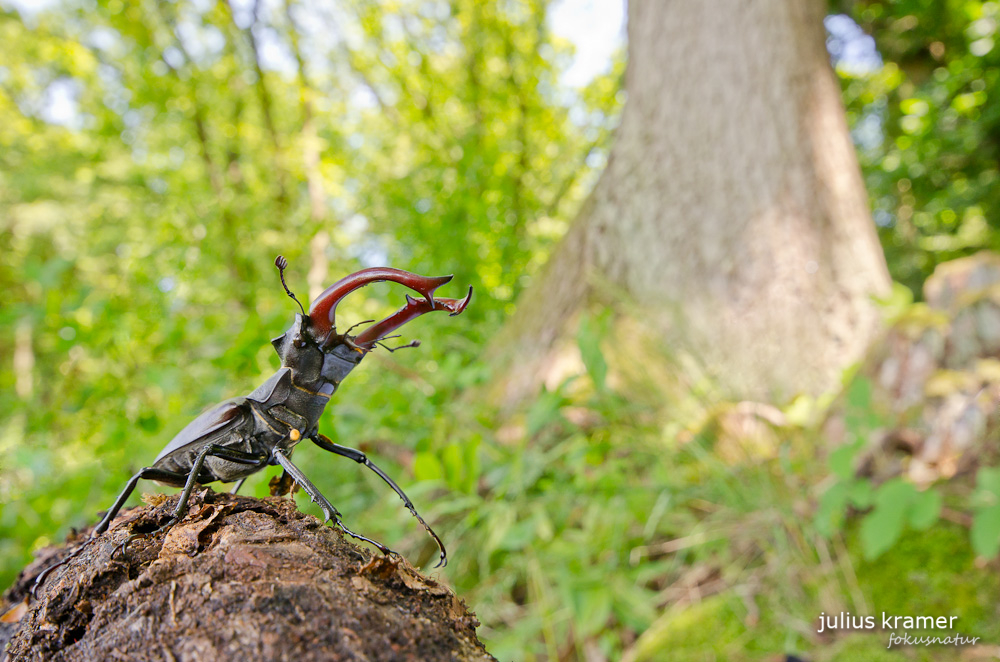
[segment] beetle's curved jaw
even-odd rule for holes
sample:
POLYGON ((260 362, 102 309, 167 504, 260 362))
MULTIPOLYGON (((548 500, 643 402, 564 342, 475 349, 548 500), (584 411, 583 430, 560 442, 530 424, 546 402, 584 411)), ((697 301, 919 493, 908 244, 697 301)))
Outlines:
POLYGON ((391 315, 364 330, 353 340, 359 348, 369 350, 380 340, 401 326, 421 315, 436 310, 448 311, 451 317, 462 313, 470 302, 473 290, 470 285, 468 293, 463 299, 440 298, 416 299, 406 295, 407 304, 391 315))
POLYGON ((386 281, 402 284, 423 295, 430 310, 434 308, 433 292, 439 287, 451 280, 453 276, 433 277, 425 277, 402 270, 386 267, 377 267, 362 270, 345 277, 329 287, 314 300, 309 310, 310 325, 314 335, 319 342, 324 343, 336 332, 335 310, 340 301, 350 293, 364 286, 375 282, 386 281))

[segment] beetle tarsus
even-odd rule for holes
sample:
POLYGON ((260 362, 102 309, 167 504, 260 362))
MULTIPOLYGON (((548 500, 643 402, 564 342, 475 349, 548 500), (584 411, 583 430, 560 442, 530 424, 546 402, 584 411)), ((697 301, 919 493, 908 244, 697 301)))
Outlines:
POLYGON ((341 514, 318 489, 290 459, 287 453, 277 447, 273 453, 275 459, 283 468, 302 488, 310 497, 313 503, 318 504, 326 517, 325 523, 331 521, 346 534, 358 540, 370 543, 386 555, 393 553, 391 549, 375 540, 354 532, 343 523, 341 514))
POLYGON ((33 599, 37 599, 37 591, 52 572, 61 567, 67 564, 73 559, 80 555, 95 538, 91 537, 81 543, 65 557, 56 563, 49 566, 42 570, 36 578, 29 593, 33 599))
POLYGON ((391 353, 393 353, 398 350, 409 348, 415 348, 420 346, 420 341, 415 339, 408 343, 398 346, 394 348, 389 346, 385 344, 381 341, 376 342, 375 344, 385 349, 391 353))

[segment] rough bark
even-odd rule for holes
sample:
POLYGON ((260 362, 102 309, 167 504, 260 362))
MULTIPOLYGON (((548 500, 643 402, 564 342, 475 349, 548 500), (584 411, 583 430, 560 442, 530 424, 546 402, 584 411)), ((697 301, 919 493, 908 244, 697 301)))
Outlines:
POLYGON ((130 510, 118 518, 111 529, 45 582, 36 601, 25 602, 35 575, 67 552, 65 547, 45 549, 3 596, 0 645, 9 640, 5 660, 85 661, 126 660, 241 662, 248 660, 493 660, 475 636, 476 618, 448 588, 414 570, 407 562, 387 560, 345 541, 339 532, 296 510, 293 500, 276 498, 262 500, 206 491, 193 495, 188 517, 167 532, 131 542, 124 555, 113 552, 131 531, 151 531, 168 519, 178 497, 165 498, 156 506, 130 510))
MULTIPOLYGON (((564 377, 578 314, 595 303, 606 304, 612 298, 631 301, 634 314, 665 345, 694 359, 728 397, 781 400, 800 392, 816 393, 833 386, 844 366, 859 358, 878 327, 878 313, 870 297, 888 292, 889 276, 872 221, 840 98, 840 91, 825 49, 824 4, 818 0, 725 0, 710 3, 650 0, 629 0, 629 59, 625 82, 628 98, 607 168, 572 229, 557 248, 543 274, 521 300, 517 314, 494 349, 500 360, 516 350, 516 365, 508 372, 500 399, 508 403, 534 391, 534 384, 564 377)), ((618 336, 616 347, 627 346, 629 338, 618 336)))

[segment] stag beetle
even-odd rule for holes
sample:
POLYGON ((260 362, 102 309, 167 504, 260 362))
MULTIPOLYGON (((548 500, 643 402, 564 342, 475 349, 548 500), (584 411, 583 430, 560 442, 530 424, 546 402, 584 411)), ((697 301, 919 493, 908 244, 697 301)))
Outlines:
MULTIPOLYGON (((434 298, 433 292, 453 277, 425 277, 389 267, 363 269, 334 283, 314 300, 307 315, 301 303, 285 284, 284 271, 288 263, 280 254, 275 261, 284 292, 301 308, 287 332, 271 341, 281 360, 281 368, 248 396, 228 399, 194 419, 171 440, 151 464, 133 475, 109 510, 93 530, 90 538, 61 562, 44 570, 35 583, 36 589, 51 571, 78 555, 87 544, 105 532, 141 478, 184 489, 169 521, 153 532, 130 535, 119 547, 122 551, 136 538, 165 531, 184 517, 190 496, 196 484, 239 481, 233 490, 234 494, 247 477, 269 465, 280 465, 284 471, 280 484, 294 481, 319 505, 325 516, 349 536, 371 543, 386 555, 393 553, 387 546, 347 529, 338 511, 290 459, 293 449, 305 437, 323 449, 351 459, 371 469, 399 495, 405 506, 435 540, 441 554, 436 568, 447 564, 447 555, 442 541, 420 515, 402 489, 361 451, 336 444, 318 432, 318 421, 326 405, 343 380, 376 345, 395 351, 382 343, 397 328, 425 313, 440 310, 454 316, 463 312, 471 299, 472 287, 464 299, 434 298), (383 280, 403 284, 422 295, 422 300, 407 296, 404 307, 354 336, 349 333, 359 324, 340 334, 336 328, 335 313, 338 303, 350 293, 366 285, 383 280)), ((401 347, 419 347, 418 340, 401 347)))

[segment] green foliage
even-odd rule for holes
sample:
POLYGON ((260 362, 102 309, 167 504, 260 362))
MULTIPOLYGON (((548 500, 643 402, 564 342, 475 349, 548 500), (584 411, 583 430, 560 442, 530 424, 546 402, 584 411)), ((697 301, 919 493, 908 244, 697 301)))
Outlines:
POLYGON ((608 366, 601 348, 601 342, 608 332, 608 319, 606 315, 603 319, 597 320, 590 317, 584 317, 580 322, 577 334, 577 340, 583 362, 588 373, 598 391, 604 391, 606 387, 606 381, 608 366))
POLYGON ((846 523, 845 515, 849 508, 868 512, 861 521, 859 532, 865 559, 876 559, 894 546, 907 526, 917 530, 926 530, 938 521, 943 502, 941 493, 932 488, 919 492, 914 485, 900 478, 894 478, 876 486, 870 479, 856 475, 857 456, 869 447, 871 434, 883 421, 872 405, 872 383, 866 377, 858 376, 848 386, 844 395, 845 408, 844 417, 848 436, 852 441, 837 448, 830 453, 828 461, 835 482, 821 495, 813 522, 817 531, 827 539, 842 530, 846 523))
POLYGON ((912 484, 897 478, 890 480, 878 487, 874 496, 874 508, 861 523, 860 537, 866 558, 873 559, 878 557, 889 549, 898 541, 906 524, 918 530, 926 529, 937 521, 941 506, 941 496, 935 491, 918 492, 912 484))
MULTIPOLYGON (((278 365, 268 339, 286 329, 294 309, 279 287, 271 263, 279 251, 290 259, 289 282, 304 300, 307 279, 313 294, 343 274, 375 262, 427 273, 456 273, 455 286, 475 285, 474 303, 460 319, 422 319, 411 331, 426 338, 420 350, 370 358, 338 395, 320 429, 338 441, 371 450, 394 476, 415 475, 414 499, 440 490, 474 500, 484 473, 484 431, 474 419, 441 412, 489 374, 475 359, 552 242, 561 234, 592 181, 620 104, 621 61, 585 89, 566 89, 558 82, 573 49, 548 31, 545 3, 397 2, 392 11, 365 1, 338 3, 335 11, 298 2, 263 3, 257 16, 244 2, 124 3, 110 0, 79 7, 70 2, 45 9, 0 10, 0 32, 6 47, 0 66, 0 283, 0 412, 0 580, 7 583, 38 547, 51 543, 110 503, 128 475, 149 462, 170 436, 207 405, 253 389, 278 365), (55 117, 51 100, 61 94, 67 101, 55 117)), ((349 516, 381 506, 382 538, 423 540, 375 480, 324 456, 327 475, 313 478, 349 516)), ((383 284, 351 296, 340 311, 345 320, 386 315, 401 295, 383 284)), ((267 476, 259 475, 244 490, 266 495, 267 476)), ((301 448, 300 455, 319 460, 316 449, 301 448)))
POLYGON ((597 398, 569 394, 568 383, 550 392, 543 392, 512 440, 483 442, 487 459, 478 490, 488 497, 480 502, 459 501, 468 505, 459 531, 464 531, 454 556, 458 589, 464 595, 473 596, 491 651, 501 659, 534 659, 550 656, 570 641, 582 647, 589 640, 599 641, 601 647, 621 651, 621 632, 644 630, 656 615, 651 605, 652 593, 641 581, 650 564, 630 562, 630 551, 664 526, 662 506, 658 516, 648 511, 657 494, 670 491, 670 468, 657 461, 662 452, 651 429, 634 428, 639 436, 626 446, 616 444, 611 431, 634 426, 630 405, 611 394, 597 398), (583 406, 602 423, 584 430, 568 422, 565 411, 583 406))
MULTIPOLYGON (((817 531, 826 538, 830 538, 844 526, 846 513, 849 506, 859 509, 867 509, 875 499, 875 490, 870 481, 856 477, 856 457, 868 446, 870 433, 880 424, 881 419, 872 406, 872 382, 863 376, 858 376, 849 383, 844 394, 844 418, 848 442, 830 452, 828 462, 834 481, 820 497, 813 523, 817 531)), ((897 531, 892 540, 899 536, 897 531)))
POLYGON ((994 2, 978 0, 950 0, 946 2, 868 0, 831 4, 851 15, 874 40, 884 64, 871 73, 853 71, 845 64, 840 68, 849 120, 853 128, 882 241, 893 277, 915 291, 938 263, 985 248, 1000 248, 1000 189, 997 185, 1000 124, 1000 97, 996 88, 1000 73, 1000 49, 996 45, 1000 7, 994 2))
POLYGON ((981 467, 977 476, 977 491, 974 495, 975 511, 971 532, 971 537, 973 548, 977 554, 986 558, 995 558, 1000 551, 1000 468, 981 467))

